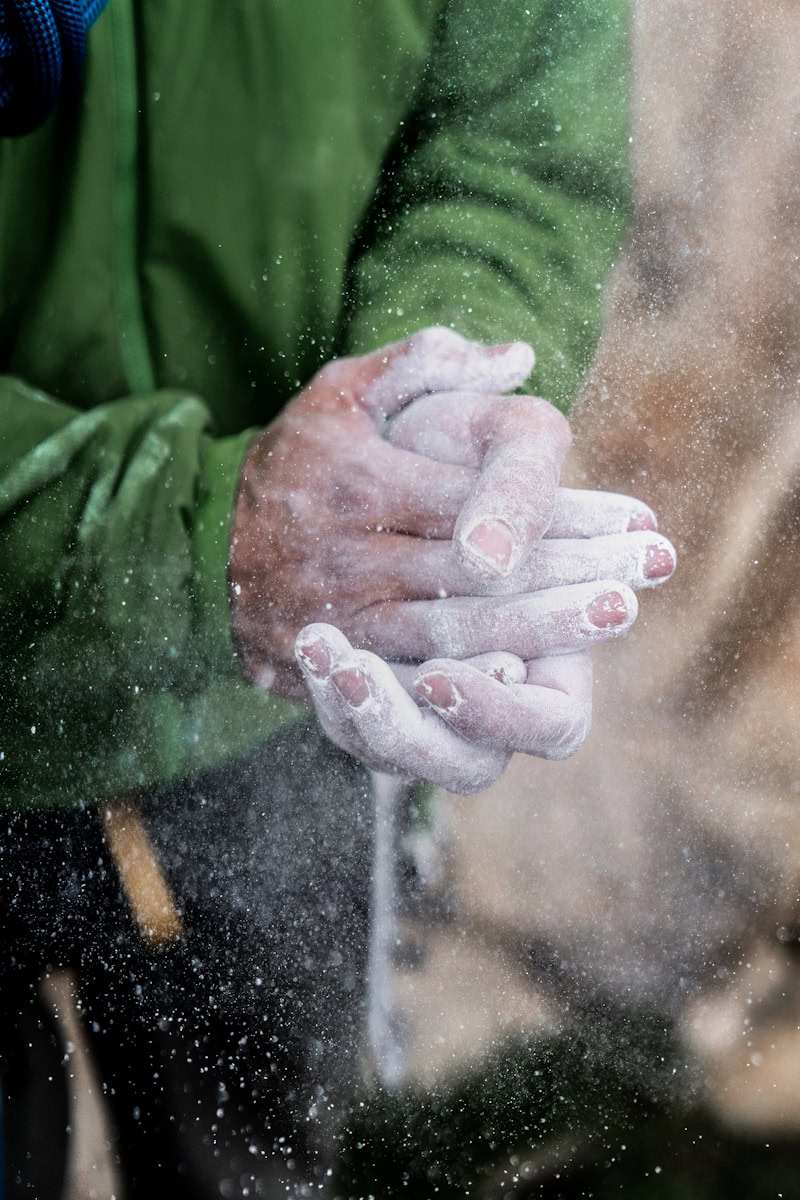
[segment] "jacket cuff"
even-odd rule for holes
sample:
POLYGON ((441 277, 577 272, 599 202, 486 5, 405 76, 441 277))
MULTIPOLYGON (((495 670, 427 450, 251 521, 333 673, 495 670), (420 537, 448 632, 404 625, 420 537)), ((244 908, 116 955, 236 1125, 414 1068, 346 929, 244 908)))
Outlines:
POLYGON ((228 563, 232 520, 238 482, 245 454, 260 431, 256 429, 250 429, 234 436, 223 438, 204 438, 200 448, 202 489, 196 508, 193 533, 194 583, 193 591, 196 639, 206 670, 213 676, 230 676, 233 671, 241 678, 241 670, 232 637, 228 577, 228 563))

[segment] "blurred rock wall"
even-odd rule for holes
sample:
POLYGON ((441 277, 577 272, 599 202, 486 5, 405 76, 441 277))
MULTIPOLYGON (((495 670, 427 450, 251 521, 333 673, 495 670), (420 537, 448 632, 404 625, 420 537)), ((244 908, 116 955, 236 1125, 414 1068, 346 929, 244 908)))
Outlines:
POLYGON ((576 446, 568 468, 570 484, 634 493, 652 505, 679 552, 678 573, 658 594, 640 596, 642 615, 625 645, 608 645, 596 654, 595 720, 589 741, 572 762, 551 764, 518 757, 501 783, 476 799, 441 797, 438 812, 452 925, 432 936, 427 967, 397 975, 399 1001, 412 1013, 417 1071, 426 1078, 446 1076, 509 1027, 555 1029, 566 1014, 596 998, 652 1007, 681 1022, 688 1049, 704 1063, 706 1089, 717 1113, 752 1129, 793 1131, 800 1127, 800 924, 797 919, 800 866, 800 607, 797 584, 800 532, 800 9, 796 4, 729 0, 641 0, 634 8, 632 142, 636 198, 631 233, 608 295, 606 330, 575 415, 576 446))

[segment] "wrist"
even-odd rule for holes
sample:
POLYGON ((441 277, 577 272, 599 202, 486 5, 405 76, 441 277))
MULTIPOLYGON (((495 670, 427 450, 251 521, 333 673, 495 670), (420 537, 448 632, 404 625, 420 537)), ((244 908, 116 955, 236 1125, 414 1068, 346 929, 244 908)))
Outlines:
POLYGON ((252 429, 228 438, 205 438, 201 446, 201 488, 196 509, 193 531, 194 580, 193 593, 196 630, 207 666, 211 674, 227 674, 235 667, 238 658, 233 636, 231 607, 229 597, 228 567, 234 514, 243 460, 257 432, 252 429))

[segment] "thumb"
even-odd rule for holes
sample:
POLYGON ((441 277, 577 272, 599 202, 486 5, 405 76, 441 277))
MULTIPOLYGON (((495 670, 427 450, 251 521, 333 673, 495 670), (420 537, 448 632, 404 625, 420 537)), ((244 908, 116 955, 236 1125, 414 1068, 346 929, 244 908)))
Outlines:
POLYGON ((534 352, 527 343, 517 342, 496 346, 488 346, 469 340, 446 328, 432 327, 421 330, 408 338, 363 356, 347 360, 350 388, 354 388, 364 408, 377 419, 384 419, 412 400, 428 393, 452 390, 481 393, 503 393, 520 386, 532 371, 534 352))

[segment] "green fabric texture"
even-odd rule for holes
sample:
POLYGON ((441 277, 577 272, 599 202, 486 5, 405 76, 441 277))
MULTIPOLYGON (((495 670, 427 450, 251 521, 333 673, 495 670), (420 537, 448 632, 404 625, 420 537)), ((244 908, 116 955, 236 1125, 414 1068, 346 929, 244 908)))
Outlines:
POLYGON ((91 33, 84 88, 41 131, 0 146, 0 640, 4 671, 0 717, 0 803, 18 806, 88 803, 119 790, 149 788, 247 751, 298 711, 245 683, 231 642, 226 573, 231 512, 241 460, 252 438, 331 354, 369 349, 435 322, 487 341, 528 338, 538 353, 532 388, 567 408, 598 334, 602 282, 621 238, 626 214, 626 14, 621 0, 511 3, 481 0, 242 0, 232 4, 113 0, 91 33))
POLYGON ((626 221, 624 60, 626 10, 620 5, 569 1, 528 5, 451 4, 439 32, 412 119, 398 141, 358 244, 348 287, 349 319, 344 348, 370 348, 407 335, 424 324, 443 324, 483 341, 527 340, 533 345, 538 359, 530 382, 533 390, 567 411, 599 334, 600 307, 597 300, 626 221))

